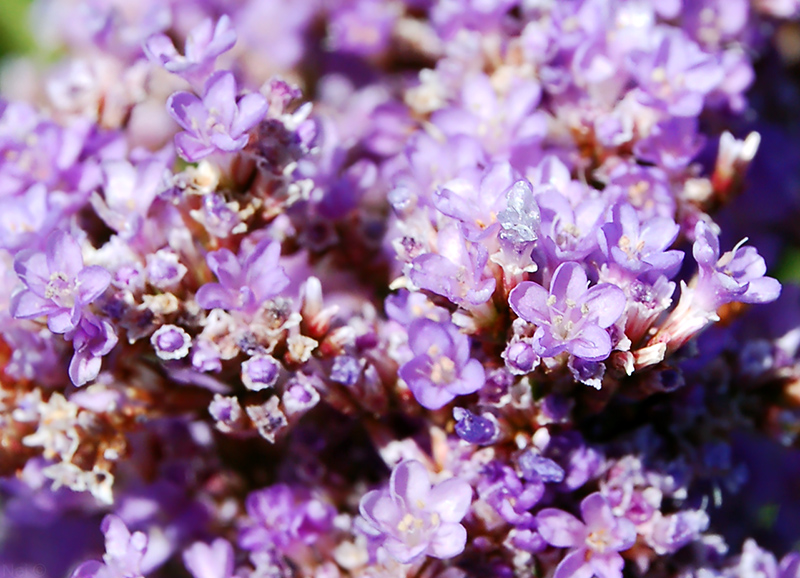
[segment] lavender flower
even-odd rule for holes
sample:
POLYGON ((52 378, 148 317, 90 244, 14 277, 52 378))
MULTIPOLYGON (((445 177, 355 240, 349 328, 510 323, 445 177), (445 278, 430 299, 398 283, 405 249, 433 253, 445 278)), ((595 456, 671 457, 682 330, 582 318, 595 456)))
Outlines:
POLYGON ((236 79, 230 72, 220 71, 213 74, 206 82, 202 99, 188 92, 177 92, 167 100, 167 109, 170 115, 185 131, 176 135, 175 144, 180 155, 189 162, 195 162, 215 152, 233 152, 241 150, 247 145, 249 138, 248 132, 252 129, 263 119, 268 107, 266 99, 258 93, 251 93, 237 99, 236 79))
POLYGON ((180 359, 188 355, 191 344, 191 337, 181 328, 170 324, 161 326, 152 336, 150 340, 155 350, 158 357, 164 360, 171 360, 180 359))
POLYGON ((185 48, 183 56, 178 53, 171 39, 164 34, 157 34, 147 39, 143 46, 145 54, 153 62, 163 66, 166 70, 180 76, 196 86, 200 86, 213 70, 216 58, 231 49, 238 40, 228 15, 223 15, 214 26, 211 19, 204 20, 190 32, 186 39, 185 48))
POLYGON ((565 578, 596 575, 608 578, 621 578, 624 561, 619 552, 632 547, 636 539, 636 529, 630 521, 624 518, 616 518, 605 498, 598 492, 585 497, 580 506, 583 522, 566 512, 553 508, 547 508, 537 513, 538 530, 545 541, 554 546, 562 548, 571 548, 569 552, 556 568, 554 578, 565 578))
POLYGON ((742 246, 746 239, 741 242, 732 250, 720 255, 719 238, 708 225, 701 221, 696 226, 693 254, 699 266, 699 277, 695 290, 696 297, 712 311, 716 310, 720 305, 734 301, 746 303, 765 303, 776 300, 780 293, 780 283, 775 279, 765 276, 766 264, 755 248, 742 246))
POLYGON ((209 253, 206 258, 209 267, 217 276, 219 283, 207 283, 199 289, 196 296, 198 304, 205 309, 219 308, 254 313, 264 301, 275 296, 289 284, 289 280, 279 263, 281 244, 265 238, 249 249, 243 244, 238 257, 226 249, 209 253))
POLYGON ((106 553, 103 558, 103 562, 95 561, 88 561, 83 563, 75 569, 70 578, 136 578, 142 576, 141 565, 148 548, 148 537, 141 532, 131 533, 121 519, 114 515, 108 515, 102 521, 101 530, 105 536, 106 553))
POLYGON ((577 357, 591 361, 604 360, 611 352, 611 338, 606 330, 622 315, 627 300, 621 289, 611 284, 601 284, 588 288, 588 279, 582 267, 576 263, 564 263, 557 268, 553 275, 549 292, 534 282, 522 282, 509 295, 509 303, 516 314, 527 321, 538 326, 533 338, 533 346, 537 353, 544 357, 552 357, 566 351, 577 357))
POLYGON ((467 537, 465 528, 459 523, 468 511, 472 498, 472 488, 460 478, 450 478, 431 487, 427 470, 419 461, 402 461, 392 472, 388 489, 371 491, 362 497, 358 510, 368 523, 367 529, 390 555, 402 563, 409 563, 426 555, 444 559, 456 556, 464 550, 467 537))
POLYGON ((69 234, 59 230, 49 235, 45 252, 30 250, 20 251, 14 262, 14 269, 26 288, 14 294, 10 307, 11 314, 18 319, 31 319, 45 315, 48 327, 53 333, 67 333, 77 329, 89 305, 105 292, 111 280, 111 274, 100 266, 84 266, 80 246, 69 234))
POLYGON ((471 394, 481 388, 485 381, 484 369, 478 360, 470 359, 469 346, 469 339, 452 324, 439 323, 423 318, 413 322, 409 328, 409 346, 415 357, 400 368, 399 374, 406 382, 419 403, 429 409, 439 409, 459 395, 471 394))

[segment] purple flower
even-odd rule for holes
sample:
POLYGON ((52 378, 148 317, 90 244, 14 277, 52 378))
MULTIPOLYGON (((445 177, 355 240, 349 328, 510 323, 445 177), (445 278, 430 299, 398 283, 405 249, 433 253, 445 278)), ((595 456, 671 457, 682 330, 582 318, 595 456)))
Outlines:
POLYGON ((613 221, 602 226, 599 240, 602 251, 609 261, 621 269, 635 276, 647 273, 655 278, 662 274, 671 279, 677 272, 683 259, 683 252, 678 250, 666 250, 676 239, 680 229, 672 219, 664 217, 655 217, 641 224, 635 209, 627 203, 620 203, 613 208, 613 221))
POLYGON ((619 553, 633 546, 637 534, 634 524, 625 518, 616 518, 605 498, 598 492, 585 497, 580 506, 584 523, 568 513, 558 509, 548 507, 537 514, 538 530, 544 540, 555 547, 572 549, 556 568, 553 578, 590 578, 595 575, 605 578, 621 578, 624 561, 619 553))
POLYGON ((541 212, 540 237, 539 241, 549 265, 554 266, 567 261, 578 261, 584 259, 597 248, 597 233, 607 209, 605 202, 599 199, 585 199, 573 209, 569 199, 549 185, 545 185, 535 196, 541 212))
POLYGON ((13 295, 10 308, 13 317, 29 320, 46 314, 48 327, 52 332, 62 334, 75 330, 83 317, 87 306, 103 294, 112 279, 110 273, 101 266, 84 267, 80 246, 68 233, 58 230, 49 235, 45 252, 30 250, 20 251, 14 262, 14 270, 27 287, 13 295))
POLYGON ((766 263, 754 247, 742 246, 746 239, 741 242, 732 250, 720 256, 719 238, 705 222, 699 221, 695 228, 695 242, 693 246, 693 255, 699 266, 699 277, 695 290, 695 296, 711 311, 716 310, 720 305, 734 301, 745 303, 765 303, 776 300, 781 290, 780 282, 773 278, 764 276, 766 272, 766 263))
POLYGON ((225 71, 218 71, 207 80, 202 100, 192 93, 178 92, 170 96, 167 102, 167 109, 170 115, 185 130, 175 136, 175 144, 180 155, 189 162, 195 162, 215 152, 233 152, 241 150, 247 145, 249 138, 248 132, 260 122, 266 113, 268 106, 266 99, 260 93, 253 93, 237 98, 236 81, 232 73, 225 71))
POLYGON ((458 221, 463 235, 470 241, 479 241, 496 233, 499 226, 497 219, 498 212, 504 208, 506 192, 512 185, 514 177, 513 170, 508 163, 500 163, 489 168, 481 178, 479 185, 467 179, 457 179, 450 181, 434 194, 433 201, 435 207, 442 213, 458 221))
POLYGON ((65 334, 65 338, 73 341, 74 351, 69 368, 70 379, 78 387, 96 378, 100 371, 102 357, 107 354, 116 346, 118 339, 113 327, 109 322, 98 318, 93 315, 87 315, 82 318, 77 328, 65 334))
POLYGON ((452 302, 459 304, 479 305, 486 302, 495 290, 496 282, 494 278, 485 276, 484 270, 488 260, 488 251, 481 244, 469 244, 455 227, 447 227, 439 232, 437 242, 438 253, 426 253, 417 257, 413 261, 409 276, 412 282, 419 287, 448 298, 452 302))
POLYGON ((309 495, 303 489, 294 489, 284 484, 278 484, 253 492, 247 497, 246 508, 249 519, 245 524, 239 536, 239 546, 247 550, 260 551, 276 549, 284 551, 293 545, 301 543, 310 544, 317 540, 320 535, 331 529, 335 510, 331 505, 309 495))
POLYGON ((529 512, 541 499, 545 490, 544 482, 539 477, 523 483, 515 471, 510 467, 499 462, 491 462, 482 472, 482 479, 477 489, 480 498, 495 508, 504 520, 515 525, 533 523, 533 517, 529 512))
POLYGON ((696 117, 702 110, 705 96, 723 80, 722 70, 717 60, 704 52, 680 30, 673 30, 662 34, 651 51, 634 53, 631 57, 632 71, 639 84, 642 102, 648 105, 665 109, 670 115, 682 117, 696 117))
POLYGON ((551 281, 550 292, 534 282, 522 282, 510 293, 509 302, 516 315, 538 326, 532 340, 536 352, 544 357, 553 357, 565 351, 586 360, 597 361, 604 359, 610 354, 612 344, 607 329, 622 315, 627 301, 622 290, 613 285, 604 283, 588 288, 588 279, 581 265, 574 263, 564 263, 557 268, 551 281))
POLYGON ((275 296, 288 286, 289 280, 279 262, 281 247, 278 242, 265 238, 249 251, 243 243, 238 257, 226 249, 209 253, 206 258, 208 266, 217 276, 219 283, 207 283, 198 290, 196 298, 201 307, 208 309, 219 308, 254 313, 264 301, 275 296))
POLYGON ((105 536, 106 553, 103 558, 103 562, 93 560, 85 562, 78 566, 72 574, 70 578, 133 578, 142 577, 141 564, 147 550, 148 542, 147 536, 141 532, 130 533, 124 522, 118 517, 114 515, 108 515, 102 520, 101 529, 105 536))
POLYGON ((234 553, 233 548, 229 542, 222 538, 218 538, 209 545, 202 542, 196 542, 183 552, 184 564, 194 578, 232 578, 234 570, 234 553))
POLYGON ((143 46, 144 52, 151 61, 162 66, 167 70, 185 79, 195 86, 200 85, 212 73, 216 58, 231 49, 237 40, 236 34, 227 15, 223 15, 214 27, 212 19, 206 19, 193 29, 187 37, 183 57, 178 53, 172 40, 166 34, 157 34, 147 39, 143 46))
POLYGON ((451 478, 431 486, 427 469, 419 461, 407 460, 397 465, 392 472, 388 489, 371 491, 362 497, 358 510, 368 523, 368 530, 377 539, 389 554, 402 563, 408 563, 427 555, 442 559, 451 558, 461 553, 464 549, 467 537, 465 528, 459 523, 468 511, 472 498, 472 490, 469 484, 458 478, 451 478))
POLYGON ((438 323, 426 318, 422 318, 413 322, 409 328, 409 346, 415 357, 400 368, 399 375, 406 382, 419 403, 429 409, 439 409, 459 395, 464 395, 473 393, 482 387, 485 381, 485 373, 480 361, 470 358, 469 339, 450 323, 438 323))

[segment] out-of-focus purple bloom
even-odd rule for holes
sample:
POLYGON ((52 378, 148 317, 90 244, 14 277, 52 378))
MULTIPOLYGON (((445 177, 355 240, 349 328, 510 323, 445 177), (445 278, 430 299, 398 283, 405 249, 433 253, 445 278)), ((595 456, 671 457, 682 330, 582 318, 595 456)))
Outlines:
POLYGON ((655 278, 661 275, 671 278, 677 273, 683 258, 683 252, 678 250, 666 250, 677 238, 680 228, 672 219, 664 217, 656 217, 641 223, 635 209, 626 203, 620 203, 613 208, 613 221, 602 226, 599 240, 602 251, 609 261, 634 276, 649 274, 655 278))
POLYGON ((545 490, 545 483, 540 479, 536 478, 523 483, 515 471, 510 467, 499 462, 492 462, 482 470, 482 478, 477 488, 480 498, 490 504, 501 516, 506 522, 517 525, 522 524, 528 525, 533 523, 533 517, 529 512, 541 499, 545 490))
POLYGON ((331 49, 366 56, 377 54, 384 50, 389 44, 393 27, 399 15, 396 6, 373 0, 358 0, 349 6, 344 6, 333 12, 329 27, 329 42, 331 49))
POLYGON ((102 166, 103 176, 103 197, 96 193, 91 198, 92 205, 98 214, 108 226, 127 237, 137 234, 153 202, 160 190, 166 167, 165 163, 159 159, 152 159, 135 165, 125 160, 106 161, 102 166))
POLYGON ((697 132, 697 119, 676 117, 660 122, 653 127, 649 135, 637 142, 634 147, 634 152, 638 158, 655 164, 659 167, 669 172, 681 172, 701 150, 705 141, 704 137, 697 132))
POLYGON ((277 549, 283 551, 298 543, 313 543, 321 534, 330 530, 335 512, 331 505, 317 498, 311 496, 305 491, 291 488, 284 484, 278 484, 253 492, 247 497, 246 507, 249 518, 239 534, 239 546, 247 550, 258 551, 277 549))
POLYGON ((687 510, 664 516, 657 513, 658 518, 653 524, 646 537, 648 542, 658 554, 662 554, 674 552, 694 540, 698 539, 701 533, 708 528, 709 520, 708 515, 700 510, 687 510))
POLYGON ((540 357, 534 349, 529 338, 523 340, 511 341, 503 352, 502 357, 505 361, 506 366, 510 372, 516 375, 524 375, 534 370, 540 361, 540 357))
POLYGON ((413 322, 409 328, 409 346, 415 357, 400 368, 399 375, 406 382, 419 403, 429 409, 439 409, 459 395, 464 395, 473 393, 482 387, 485 381, 485 373, 482 365, 478 360, 470 358, 469 338, 460 332, 457 327, 449 323, 438 323, 429 319, 422 318, 413 322))
POLYGON ((70 578, 138 578, 142 576, 141 564, 148 547, 148 537, 141 532, 131 533, 121 519, 114 515, 108 515, 102 520, 101 529, 105 536, 106 552, 102 561, 88 561, 83 563, 75 569, 70 578))
POLYGON ((13 317, 29 320, 46 314, 48 327, 54 333, 67 333, 77 328, 89 304, 96 300, 106 290, 111 280, 111 274, 101 266, 84 266, 80 246, 68 233, 59 230, 49 235, 45 252, 30 250, 20 251, 14 262, 14 270, 27 287, 13 295, 10 308, 13 317))
POLYGON ((290 282, 279 262, 281 248, 280 243, 265 238, 249 250, 243 243, 237 258, 230 250, 223 249, 209 253, 206 258, 207 263, 220 282, 204 284, 198 291, 196 297, 198 304, 205 309, 219 308, 254 313, 263 302, 281 292, 290 282))
POLYGON ((621 578, 624 561, 619 553, 633 546, 637 535, 635 525, 625 518, 616 518, 605 498, 598 492, 585 497, 580 506, 583 522, 566 512, 553 508, 544 509, 537 514, 538 530, 545 541, 554 546, 571 550, 556 568, 554 578, 589 578, 594 575, 610 578, 621 578))
POLYGON ((189 162, 195 162, 215 152, 233 152, 241 150, 247 145, 249 138, 248 132, 252 129, 263 119, 268 107, 266 99, 260 93, 250 93, 238 98, 235 78, 231 72, 220 71, 213 74, 206 82, 202 99, 189 92, 178 92, 170 96, 167 102, 167 109, 170 115, 185 130, 175 136, 175 144, 180 155, 189 162))
POLYGON ((41 183, 36 183, 21 194, 0 197, 0 248, 4 248, 13 253, 21 249, 39 246, 61 216, 57 206, 53 202, 45 186, 41 183))
POLYGON ((766 263, 754 247, 743 246, 744 240, 733 249, 720 256, 719 238, 705 222, 699 221, 695 228, 695 242, 693 246, 693 255, 699 266, 699 278, 695 288, 695 297, 712 312, 721 305, 733 301, 745 303, 767 303, 778 298, 781 288, 780 283, 774 278, 766 277, 766 263))
POLYGON ((662 33, 651 51, 638 51, 631 56, 632 72, 639 84, 641 91, 640 98, 647 105, 665 109, 670 115, 682 117, 693 117, 699 115, 703 107, 705 95, 715 88, 723 79, 723 74, 718 62, 710 55, 702 51, 700 47, 678 29, 662 33))
POLYGON ((194 578, 232 578, 234 571, 234 553, 232 545, 226 539, 218 538, 209 545, 198 541, 182 552, 184 564, 194 578))
POLYGON ((509 303, 518 316, 538 326, 533 338, 533 346, 542 357, 553 357, 565 351, 583 359, 594 361, 605 359, 611 352, 611 339, 606 329, 618 320, 625 308, 626 299, 622 290, 611 284, 601 284, 588 288, 588 279, 581 265, 574 263, 563 263, 554 273, 549 292, 534 282, 522 282, 509 295, 509 303))
POLYGON ((357 383, 361 375, 363 368, 357 357, 346 355, 342 355, 335 358, 331 369, 330 376, 331 380, 346 386, 352 386, 357 383))
POLYGON ((358 510, 368 523, 368 530, 381 544, 389 554, 402 563, 409 563, 425 555, 445 559, 454 557, 464 550, 467 537, 465 528, 459 523, 466 514, 472 501, 472 488, 464 481, 458 478, 450 478, 431 487, 428 472, 420 462, 413 460, 406 460, 397 465, 392 472, 388 489, 371 491, 362 497, 358 510))
POLYGON ((193 29, 187 36, 183 56, 178 53, 172 40, 166 34, 157 34, 147 39, 143 46, 144 52, 151 61, 162 66, 168 71, 180 76, 196 86, 201 86, 203 82, 213 71, 216 58, 231 49, 238 40, 228 15, 223 15, 214 26, 212 19, 206 19, 193 29))

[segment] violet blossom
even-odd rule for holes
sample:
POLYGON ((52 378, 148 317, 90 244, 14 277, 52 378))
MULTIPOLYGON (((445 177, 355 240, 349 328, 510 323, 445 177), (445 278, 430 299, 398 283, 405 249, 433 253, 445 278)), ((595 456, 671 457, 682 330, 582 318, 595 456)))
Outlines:
POLYGON ((409 563, 425 555, 445 559, 455 557, 464 550, 467 538, 465 527, 459 523, 469 510, 472 498, 472 489, 466 482, 458 478, 451 478, 431 486, 428 472, 419 461, 408 460, 400 463, 393 469, 388 489, 374 490, 363 496, 358 509, 368 524, 367 530, 390 555, 402 563, 409 563))
POLYGON ((142 532, 130 532, 123 521, 115 515, 107 515, 102 521, 101 530, 105 536, 105 545, 106 551, 102 562, 93 560, 85 562, 76 568, 70 578, 139 578, 143 576, 141 569, 142 562, 148 548, 148 537, 142 532))
POLYGON ((184 78, 195 86, 201 86, 203 82, 212 73, 216 58, 231 49, 236 42, 237 37, 228 15, 222 15, 215 25, 211 19, 206 19, 190 31, 186 39, 184 55, 178 53, 171 39, 166 34, 157 34, 147 39, 143 46, 145 53, 150 60, 161 65, 167 70, 184 78))
POLYGON ((454 325, 447 323, 438 323, 426 318, 422 318, 413 322, 409 328, 409 345, 414 357, 399 369, 399 375, 406 382, 419 403, 429 409, 439 409, 459 395, 464 395, 473 393, 482 387, 485 381, 484 368, 478 360, 470 358, 469 338, 458 330, 454 325))
POLYGON ((580 507, 583 522, 563 510, 548 508, 541 510, 537 515, 538 531, 547 543, 560 548, 570 548, 569 553, 564 557, 555 570, 554 578, 571 578, 580 577, 589 578, 594 575, 610 578, 621 578, 624 562, 619 552, 629 549, 635 542, 637 533, 633 524, 628 519, 615 517, 605 498, 599 493, 593 493, 582 500, 580 507))
POLYGON ((71 235, 59 230, 49 235, 45 251, 26 250, 18 253, 14 263, 14 270, 25 285, 24 289, 14 294, 10 308, 11 314, 18 319, 31 319, 46 315, 48 328, 55 333, 67 333, 76 329, 85 315, 89 305, 104 293, 111 281, 111 274, 101 266, 84 266, 81 248, 71 235))
POLYGON ((268 107, 266 99, 260 93, 250 93, 238 98, 236 81, 232 73, 225 71, 220 71, 215 73, 206 81, 202 99, 191 93, 178 91, 167 100, 167 109, 170 115, 185 130, 175 136, 175 145, 180 155, 189 162, 195 162, 215 152, 235 152, 243 149, 249 141, 248 132, 252 129, 263 119, 268 107))
POLYGON ((611 351, 612 343, 607 328, 617 321, 624 311, 626 299, 621 289, 608 283, 599 284, 589 288, 587 276, 581 265, 574 263, 563 263, 554 272, 549 291, 534 282, 522 282, 509 295, 509 305, 519 317, 537 325, 532 344, 537 353, 544 357, 553 357, 565 351, 577 357, 590 361, 597 361, 607 358, 611 351))
POLYGON ((223 249, 209 253, 206 258, 209 268, 217 275, 218 283, 207 283, 198 290, 196 298, 201 307, 208 309, 219 308, 254 313, 264 301, 275 296, 288 286, 289 280, 279 263, 281 247, 279 243, 265 238, 252 247, 243 244, 237 256, 227 249, 223 249))

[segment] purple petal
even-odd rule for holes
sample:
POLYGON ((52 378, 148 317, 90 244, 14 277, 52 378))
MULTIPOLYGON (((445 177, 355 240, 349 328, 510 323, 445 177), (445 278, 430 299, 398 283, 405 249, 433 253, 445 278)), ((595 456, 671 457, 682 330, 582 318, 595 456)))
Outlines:
POLYGON ((81 563, 74 571, 69 578, 98 578, 106 567, 104 564, 96 560, 92 560, 81 563))
POLYGON ((207 283, 198 290, 196 295, 196 299, 199 305, 205 309, 210 309, 219 308, 229 310, 236 310, 238 305, 231 292, 218 283, 207 283))
POLYGON ((64 273, 70 279, 74 279, 83 267, 83 261, 80 247, 76 241, 67 233, 58 229, 52 233, 48 239, 46 251, 47 266, 51 272, 59 271, 64 273))
POLYGON ((584 327, 576 338, 568 342, 566 346, 567 350, 577 357, 590 361, 599 361, 607 358, 611 351, 611 340, 607 331, 596 325, 589 324, 584 327))
POLYGON ((737 299, 744 303, 765 303, 773 301, 777 299, 781 292, 781 285, 778 280, 770 277, 761 277, 750 282, 746 292, 737 299))
POLYGON ((621 555, 616 552, 607 551, 609 552, 596 553, 589 559, 588 564, 595 575, 599 578, 622 578, 622 573, 624 565, 624 560, 621 555))
POLYGON ((553 578, 593 578, 594 570, 586 558, 590 555, 584 546, 570 553, 560 562, 555 571, 553 578))
POLYGON ((214 111, 214 115, 226 129, 230 130, 234 120, 236 101, 236 91, 237 93, 236 81, 232 73, 228 71, 217 71, 207 81, 203 98, 203 103, 206 109, 214 111))
POLYGON ((198 139, 188 132, 183 132, 175 135, 174 140, 176 148, 181 157, 190 162, 196 162, 216 151, 215 147, 198 139))
POLYGON ((87 349, 82 351, 75 351, 71 360, 68 372, 71 380, 74 385, 79 387, 95 379, 100 372, 102 361, 101 357, 92 355, 87 349))
POLYGON ((238 103, 238 112, 231 128, 231 134, 236 137, 248 132, 260 123, 263 119, 268 109, 268 104, 266 99, 259 93, 251 93, 242 97, 238 103))
POLYGON ((473 492, 471 486, 466 482, 458 478, 451 478, 437 484, 430 492, 428 506, 431 510, 437 512, 443 522, 454 523, 460 522, 466 514, 471 504, 473 492))
POLYGON ((234 567, 234 551, 232 546, 226 539, 218 538, 210 545, 200 542, 194 544, 183 552, 184 565, 195 578, 228 578, 233 575, 234 567))
POLYGON ((481 363, 475 359, 471 359, 463 368, 458 379, 452 383, 446 386, 447 391, 453 394, 460 395, 467 395, 478 391, 485 383, 485 371, 481 363))
POLYGON ((522 282, 513 289, 509 296, 509 303, 513 311, 521 318, 529 322, 539 325, 550 322, 550 309, 547 303, 549 297, 548 293, 544 288, 537 284, 532 282, 522 282))
POLYGON ((445 523, 440 526, 432 537, 428 550, 428 552, 431 556, 442 559, 451 558, 463 552, 466 544, 467 537, 467 533, 465 529, 461 524, 453 523, 445 523))
POLYGON ((581 301, 588 307, 589 312, 586 316, 590 319, 596 320, 596 323, 603 328, 607 328, 619 319, 625 309, 627 302, 624 292, 617 286, 607 283, 602 283, 589 289, 581 301))
POLYGON ((409 328, 409 346, 412 352, 417 356, 428 355, 432 348, 436 348, 440 352, 446 355, 453 351, 453 343, 451 334, 448 332, 445 325, 426 318, 421 318, 414 321, 409 328))
POLYGON ((396 502, 392 498, 389 492, 385 490, 373 490, 364 495, 361 500, 359 506, 359 513, 378 531, 384 531, 385 527, 396 527, 402 517, 403 513, 398 507, 396 502))
POLYGON ((60 308, 50 300, 39 296, 28 290, 23 290, 13 295, 11 301, 9 309, 13 317, 19 319, 30 319, 49 314, 60 308))
POLYGON ((111 275, 104 267, 94 265, 85 268, 77 275, 77 280, 78 296, 81 304, 86 304, 91 303, 105 291, 111 281, 111 275))
POLYGON ((242 269, 236 256, 230 251, 226 249, 223 249, 206 254, 206 261, 209 267, 219 280, 221 285, 229 289, 237 290, 244 284, 242 269))
POLYGON ((166 106, 169 114, 182 128, 191 134, 197 136, 199 128, 204 126, 208 117, 208 113, 203 103, 196 95, 186 92, 178 92, 171 95, 167 100, 166 106))
POLYGON ((545 541, 554 546, 559 547, 576 547, 582 545, 587 533, 586 526, 574 516, 564 511, 553 508, 545 508, 536 517, 538 524, 538 530, 545 541))
POLYGON ((406 460, 396 466, 391 475, 390 482, 390 486, 392 494, 402 499, 405 503, 407 508, 415 508, 418 501, 424 504, 428 503, 431 486, 427 469, 418 461, 414 460, 406 460))
POLYGON ((73 330, 79 324, 81 315, 80 310, 73 308, 74 309, 59 308, 49 315, 47 322, 48 327, 52 333, 63 334, 73 330))
POLYGON ((604 496, 598 492, 594 492, 582 500, 580 507, 582 517, 588 528, 589 532, 604 528, 607 529, 614 526, 615 518, 609 505, 604 496))
POLYGON ((554 272, 550 288, 550 295, 556 296, 558 304, 562 304, 567 300, 578 302, 587 291, 588 281, 586 274, 583 268, 580 264, 572 262, 568 262, 560 265, 554 272))

